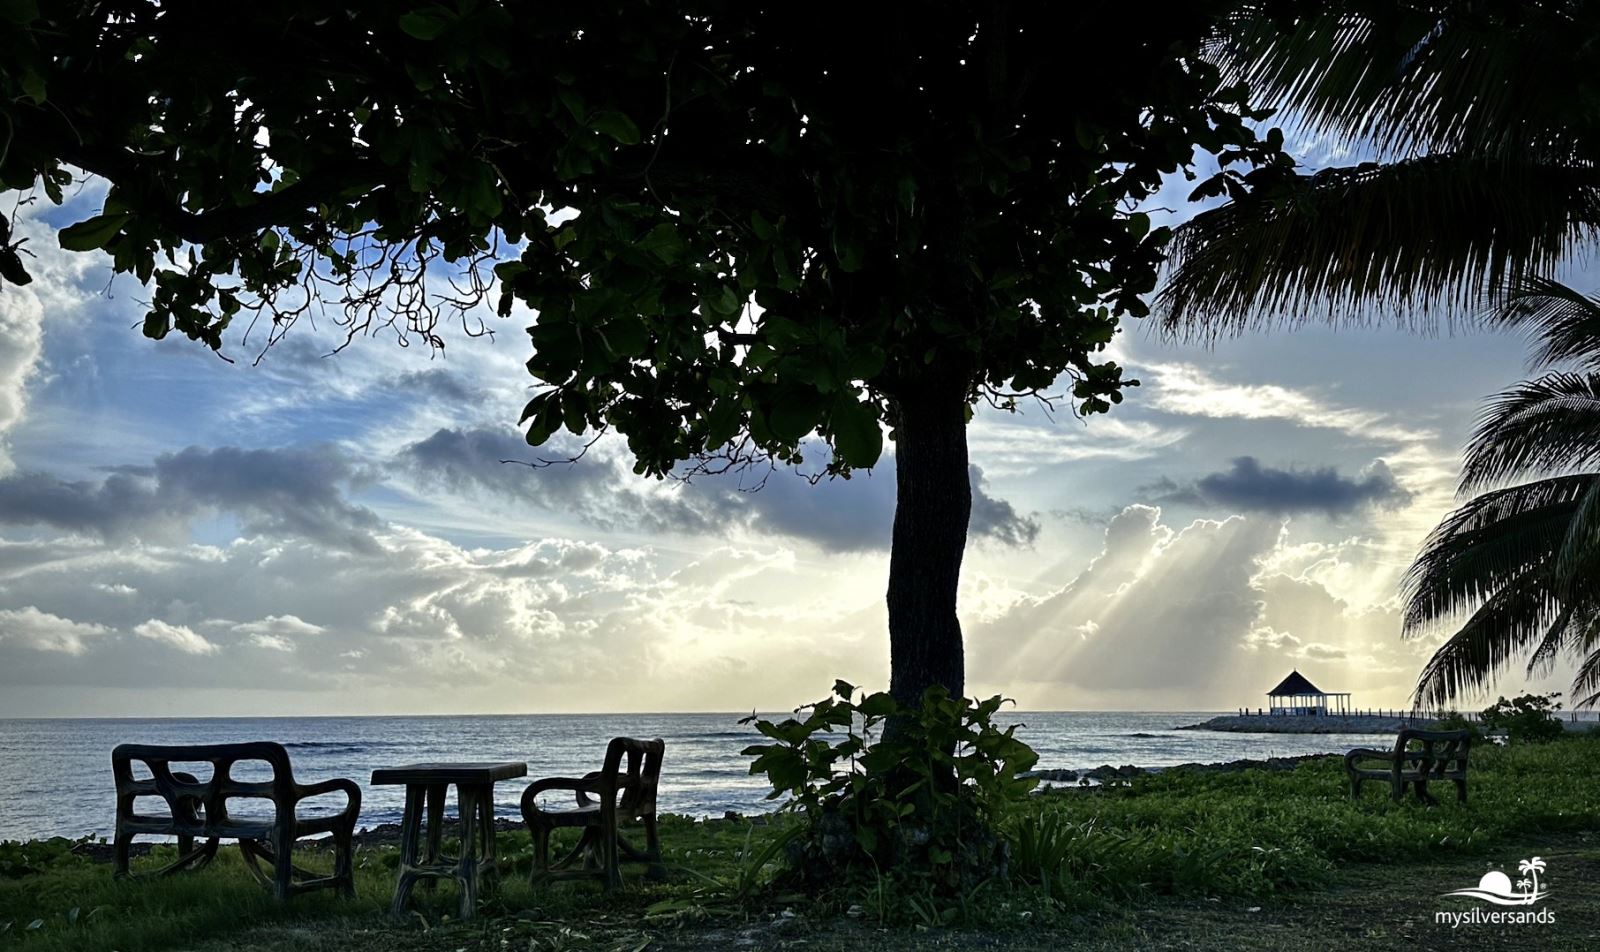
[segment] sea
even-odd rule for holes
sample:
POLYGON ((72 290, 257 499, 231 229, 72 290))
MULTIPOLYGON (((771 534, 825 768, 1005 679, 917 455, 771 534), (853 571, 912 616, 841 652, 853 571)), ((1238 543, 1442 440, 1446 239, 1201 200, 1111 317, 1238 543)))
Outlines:
MULTIPOLYGON (((0 719, 0 840, 109 835, 114 825, 114 793, 109 754, 118 743, 199 744, 271 740, 288 747, 296 779, 304 784, 334 777, 354 778, 363 788, 360 826, 399 822, 404 789, 369 784, 373 769, 417 762, 458 761, 525 761, 529 777, 578 776, 599 768, 607 741, 616 736, 662 739, 667 743, 659 797, 661 810, 701 817, 769 811, 782 804, 767 800, 761 777, 749 775, 745 747, 765 741, 736 714, 659 714, 396 716, 168 719, 0 719)), ((1213 717, 1215 712, 1008 712, 1003 716, 1040 755, 1039 767, 1087 770, 1104 764, 1154 767, 1342 751, 1371 742, 1366 735, 1241 734, 1177 729, 1213 717)), ((497 816, 516 818, 526 779, 499 783, 495 790, 497 816)))

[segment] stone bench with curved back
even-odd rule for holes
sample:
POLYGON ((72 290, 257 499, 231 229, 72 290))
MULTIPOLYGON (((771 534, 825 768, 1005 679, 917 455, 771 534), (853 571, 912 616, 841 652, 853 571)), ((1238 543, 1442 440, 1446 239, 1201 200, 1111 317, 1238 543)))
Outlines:
POLYGON ((1386 782, 1390 785, 1390 796, 1396 801, 1402 800, 1408 784, 1414 788, 1417 800, 1434 806, 1438 802, 1428 791, 1428 783, 1435 781, 1450 781, 1456 786, 1458 803, 1467 803, 1467 776, 1471 731, 1432 731, 1406 728, 1400 731, 1391 750, 1360 748, 1349 751, 1344 759, 1353 799, 1359 799, 1362 785, 1367 780, 1386 782), (1364 766, 1373 762, 1382 766, 1364 766))
POLYGON ((205 866, 214 858, 221 839, 237 840, 252 875, 282 901, 299 892, 335 887, 343 896, 354 897, 352 841, 361 801, 360 788, 351 780, 337 779, 306 785, 295 782, 287 750, 275 742, 255 742, 217 745, 169 746, 122 744, 113 751, 112 762, 116 785, 115 876, 130 877, 130 845, 136 835, 176 837, 179 858, 151 875, 164 875, 205 866), (331 834, 336 849, 333 875, 321 876, 293 866, 292 851, 298 838, 331 834), (302 816, 297 808, 304 800, 336 792, 346 795, 345 807, 332 814, 302 816), (267 801, 273 807, 269 816, 234 816, 230 811, 231 800, 267 801), (233 769, 238 762, 264 763, 271 775, 258 781, 235 779, 233 769), (173 764, 210 763, 213 775, 204 783, 191 774, 171 769, 173 764), (153 815, 137 812, 139 799, 164 800, 165 814, 153 815), (151 776, 135 778, 134 763, 143 764, 151 776), (258 859, 270 865, 271 877, 261 870, 258 859), (197 849, 195 839, 206 840, 197 849))

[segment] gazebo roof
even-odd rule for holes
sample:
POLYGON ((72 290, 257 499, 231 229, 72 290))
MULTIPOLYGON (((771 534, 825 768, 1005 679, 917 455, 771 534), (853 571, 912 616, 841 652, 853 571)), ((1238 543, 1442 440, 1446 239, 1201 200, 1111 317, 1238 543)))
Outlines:
POLYGON ((1325 693, 1318 688, 1296 670, 1295 670, 1274 688, 1268 692, 1268 696, 1290 696, 1321 695, 1325 693))

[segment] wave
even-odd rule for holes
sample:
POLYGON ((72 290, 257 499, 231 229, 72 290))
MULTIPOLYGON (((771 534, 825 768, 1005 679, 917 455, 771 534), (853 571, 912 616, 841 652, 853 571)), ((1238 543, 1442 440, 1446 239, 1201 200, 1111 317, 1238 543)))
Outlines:
POLYGON ((1548 890, 1542 890, 1536 893, 1503 893, 1477 888, 1470 888, 1449 892, 1444 895, 1449 896, 1456 896, 1479 899, 1498 905, 1530 905, 1549 896, 1548 890))

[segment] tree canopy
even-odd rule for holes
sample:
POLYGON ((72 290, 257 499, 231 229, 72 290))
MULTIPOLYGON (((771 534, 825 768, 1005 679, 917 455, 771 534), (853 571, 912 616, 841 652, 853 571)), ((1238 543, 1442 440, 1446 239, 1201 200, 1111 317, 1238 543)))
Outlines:
POLYGON ((1214 48, 1227 76, 1250 85, 1263 104, 1284 110, 1284 122, 1341 164, 1277 182, 1200 215, 1180 228, 1172 247, 1173 270, 1157 305, 1169 330, 1203 336, 1271 325, 1394 322, 1422 325, 1479 318, 1486 303, 1528 279, 1541 276, 1600 230, 1600 136, 1595 35, 1600 26, 1600 5, 1562 0, 1347 0, 1330 4, 1240 3, 1214 48))
POLYGON ((1418 677, 1418 702, 1442 705, 1487 685, 1515 660, 1526 656, 1528 674, 1548 670, 1564 655, 1577 662, 1572 691, 1580 707, 1600 702, 1600 521, 1600 339, 1600 301, 1549 279, 1522 286, 1490 318, 1498 325, 1527 330, 1536 342, 1534 363, 1548 372, 1502 391, 1484 408, 1464 459, 1461 491, 1476 494, 1432 531, 1406 578, 1406 633, 1450 632, 1418 677))
MULTIPOLYGON (((1242 195, 1257 177, 1281 171, 1280 136, 1258 142, 1245 96, 1199 53, 1224 5, 1093 4, 1055 15, 1048 4, 806 5, 707 0, 673 3, 530 4, 272 0, 238 6, 189 0, 88 2, 7 0, 0 10, 0 185, 41 189, 57 202, 82 172, 110 182, 102 212, 59 232, 64 248, 107 253, 117 269, 152 287, 143 332, 157 339, 176 332, 217 349, 247 321, 259 344, 280 338, 303 316, 329 313, 354 335, 385 327, 440 347, 452 320, 479 330, 477 304, 492 296, 501 315, 528 306, 536 393, 523 414, 530 442, 612 428, 626 436, 641 473, 664 475, 686 459, 798 461, 801 441, 816 431, 832 446, 829 472, 874 465, 882 450, 880 422, 896 423, 895 397, 932 384, 1002 405, 1046 391, 1065 373, 1078 411, 1105 411, 1131 382, 1102 352, 1124 315, 1143 316, 1169 235, 1135 207, 1203 150, 1224 161, 1211 189, 1242 195)), ((0 234, 0 275, 26 282, 27 253, 0 234)))

